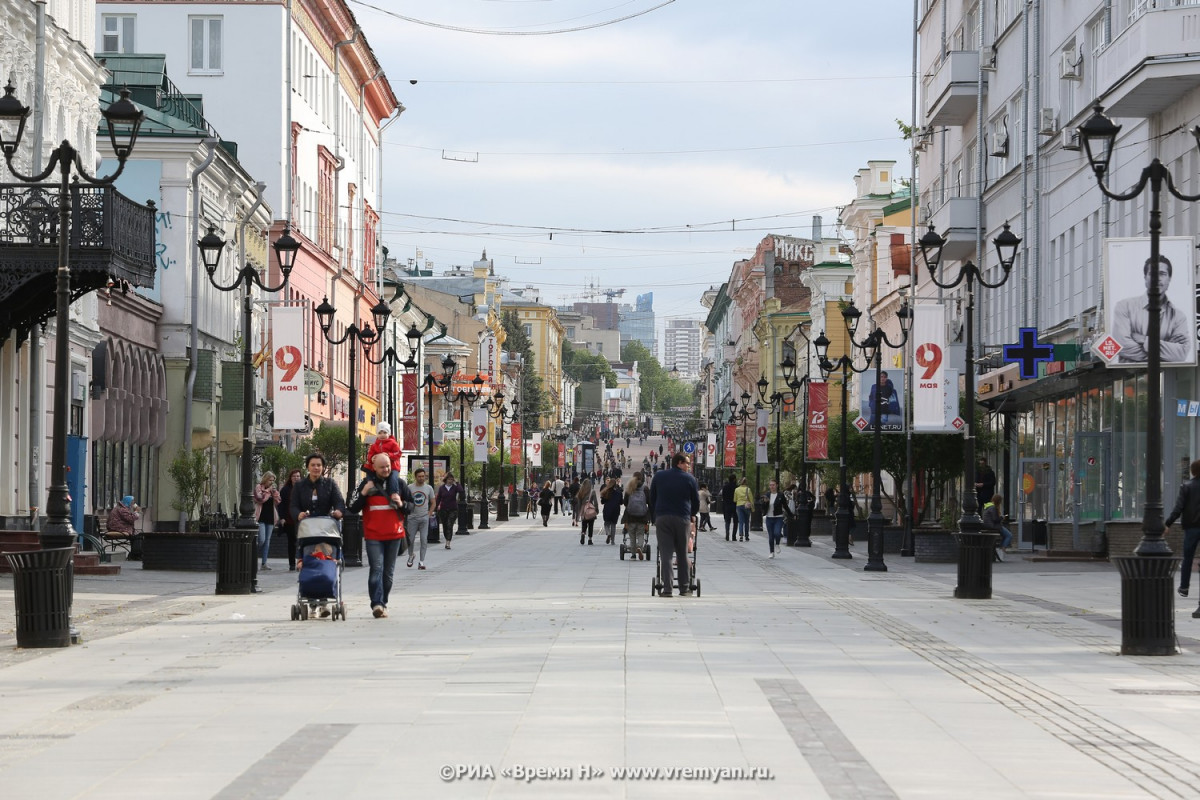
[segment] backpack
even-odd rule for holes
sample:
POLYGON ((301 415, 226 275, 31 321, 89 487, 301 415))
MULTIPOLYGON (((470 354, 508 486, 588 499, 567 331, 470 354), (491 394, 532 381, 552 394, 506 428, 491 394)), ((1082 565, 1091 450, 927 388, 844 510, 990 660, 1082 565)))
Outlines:
POLYGON ((644 517, 648 512, 648 506, 644 487, 640 487, 629 495, 627 506, 627 511, 631 516, 638 517, 644 517))

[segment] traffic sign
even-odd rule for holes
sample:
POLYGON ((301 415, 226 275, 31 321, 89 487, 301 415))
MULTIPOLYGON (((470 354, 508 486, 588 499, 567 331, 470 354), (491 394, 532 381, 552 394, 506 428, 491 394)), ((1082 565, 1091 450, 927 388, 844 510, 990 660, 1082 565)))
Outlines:
POLYGON ((683 444, 683 451, 687 454, 693 454, 695 451, 695 443, 691 441, 688 441, 683 444))
POLYGON ((855 420, 853 424, 860 432, 864 431, 868 427, 868 423, 865 417, 861 416, 855 420))

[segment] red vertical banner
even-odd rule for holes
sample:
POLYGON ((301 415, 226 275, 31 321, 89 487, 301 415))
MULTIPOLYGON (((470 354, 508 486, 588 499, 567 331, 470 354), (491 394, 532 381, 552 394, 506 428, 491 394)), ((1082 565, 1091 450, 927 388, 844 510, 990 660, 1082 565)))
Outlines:
POLYGON ((402 433, 401 448, 405 451, 412 451, 421 452, 419 440, 419 423, 417 411, 417 400, 418 396, 417 377, 416 373, 406 374, 402 375, 401 408, 402 433))
POLYGON ((515 422, 511 424, 510 433, 510 465, 520 465, 522 462, 523 448, 522 427, 520 423, 515 422))
POLYGON ((807 459, 812 460, 828 460, 828 383, 822 382, 815 382, 809 384, 807 459))
POLYGON ((737 425, 725 425, 724 455, 724 466, 728 467, 732 467, 736 466, 737 430, 737 425))
POLYGON ((560 468, 566 468, 566 446, 565 442, 558 442, 558 457, 557 466, 560 468))

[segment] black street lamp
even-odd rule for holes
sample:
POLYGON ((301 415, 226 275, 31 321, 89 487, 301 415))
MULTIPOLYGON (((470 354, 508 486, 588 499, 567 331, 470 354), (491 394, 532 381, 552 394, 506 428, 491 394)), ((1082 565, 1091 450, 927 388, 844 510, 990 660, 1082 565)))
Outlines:
POLYGON ((836 559, 851 559, 852 555, 849 550, 850 529, 853 516, 850 500, 847 465, 848 411, 848 386, 851 373, 860 374, 865 372, 871 367, 869 362, 860 368, 854 366, 851 356, 842 354, 835 363, 828 360, 828 349, 831 343, 823 331, 813 343, 818 355, 820 369, 825 380, 836 370, 840 369, 842 374, 841 389, 841 447, 839 469, 839 481, 838 508, 836 513, 834 538, 835 548, 832 557, 836 559))
MULTIPOLYGON (((775 415, 775 451, 774 480, 782 492, 781 475, 782 450, 781 445, 781 422, 785 409, 789 406, 793 407, 800 394, 801 387, 806 388, 808 377, 796 378, 796 364, 789 354, 780 364, 783 374, 785 389, 775 391, 768 397, 764 397, 768 384, 764 375, 758 382, 759 400, 767 403, 775 415)), ((808 528, 802 531, 798 528, 789 533, 789 543, 801 546, 811 546, 811 505, 809 501, 810 494, 807 489, 807 466, 802 466, 803 474, 801 492, 799 500, 798 517, 806 516, 802 512, 807 511, 808 528)), ((807 453, 802 455, 802 465, 807 453)))
MULTIPOLYGON (((465 433, 468 423, 466 412, 473 409, 475 403, 482 397, 484 381, 480 375, 476 374, 469 389, 461 388, 456 389, 454 399, 459 404, 460 438, 459 446, 460 454, 459 466, 465 494, 466 488, 465 447, 465 433)), ((470 518, 471 514, 469 503, 465 500, 459 507, 458 535, 468 535, 470 518)))
MULTIPOLYGON (((1159 270, 1162 221, 1160 199, 1164 187, 1176 198, 1185 202, 1200 201, 1200 194, 1190 195, 1178 191, 1168 168, 1156 157, 1145 167, 1133 188, 1123 193, 1111 191, 1105 181, 1116 139, 1121 128, 1103 113, 1103 106, 1095 105, 1093 114, 1078 130, 1099 188, 1106 197, 1118 201, 1132 200, 1150 187, 1150 216, 1149 223, 1150 255, 1145 268, 1150 281, 1147 288, 1147 310, 1146 495, 1143 513, 1143 537, 1131 555, 1111 556, 1116 561, 1122 577, 1122 655, 1167 655, 1176 653, 1171 577, 1177 563, 1165 538, 1162 490, 1163 449, 1162 438, 1161 363, 1161 319, 1163 300, 1159 270)), ((1200 125, 1190 130, 1200 148, 1200 125)), ((1182 566, 1191 570, 1191 563, 1182 566)))
MULTIPOLYGON (((265 293, 275 293, 286 287, 300 244, 291 235, 287 226, 274 245, 283 280, 278 286, 269 286, 255 267, 249 264, 244 265, 230 284, 224 285, 218 282, 215 276, 226 242, 217 235, 214 228, 210 227, 206 235, 198 241, 201 259, 212 286, 222 292, 243 291, 242 351, 243 387, 242 451, 240 469, 240 485, 241 495, 238 516, 234 527, 241 530, 257 529, 257 522, 254 518, 254 484, 253 445, 251 425, 255 409, 252 356, 252 290, 256 286, 265 293)), ((251 592, 256 590, 259 558, 253 559, 251 592)))
POLYGON ((958 584, 955 590, 955 598, 986 599, 991 597, 992 558, 997 533, 981 531, 982 522, 975 493, 975 410, 976 400, 974 330, 975 283, 992 290, 1001 286, 1009 279, 1021 239, 1011 232, 1009 224, 1005 222, 1002 232, 992 241, 998 253, 1002 276, 996 283, 989 283, 983 276, 982 270, 969 260, 962 264, 956 277, 951 281, 939 280, 938 275, 945 239, 937 234, 932 225, 919 241, 920 251, 935 285, 944 289, 952 289, 965 282, 967 294, 965 319, 966 359, 964 372, 965 394, 965 422, 964 483, 962 495, 962 515, 959 521, 958 584))
POLYGON ((499 421, 500 425, 500 444, 499 457, 500 480, 498 490, 498 503, 496 511, 496 522, 508 521, 509 516, 505 491, 504 474, 504 428, 507 421, 515 420, 519 412, 519 400, 512 400, 508 409, 504 405, 505 396, 502 391, 497 391, 493 397, 483 403, 483 407, 486 408, 490 417, 499 421))
POLYGON ((882 448, 882 415, 888 401, 882 388, 882 352, 884 345, 897 350, 907 342, 911 321, 908 304, 906 299, 897 314, 900 323, 901 337, 898 342, 892 342, 883 329, 877 325, 862 341, 856 339, 861 313, 852 301, 842 312, 853 346, 863 351, 868 364, 874 360, 875 372, 875 401, 871 409, 873 432, 872 492, 871 511, 868 520, 868 559, 864 571, 887 571, 883 551, 882 480, 881 476, 882 448))
MULTIPOLYGON (((432 484, 434 473, 435 453, 433 432, 434 428, 434 390, 440 390, 445 397, 453 383, 454 377, 457 371, 457 364, 448 353, 441 362, 442 371, 440 377, 432 371, 428 372, 419 387, 426 390, 427 423, 428 469, 428 474, 432 484)), ((452 534, 444 531, 440 534, 447 536, 447 542, 452 534)), ((436 543, 440 539, 434 538, 431 542, 436 543)))
MULTIPOLYGON (((325 340, 335 346, 350 341, 348 386, 349 390, 350 417, 348 427, 347 476, 346 502, 350 503, 354 490, 354 480, 357 469, 356 431, 358 420, 357 354, 359 344, 367 350, 380 339, 391 313, 390 306, 381 300, 371 309, 375 328, 369 323, 348 325, 340 337, 335 338, 330 334, 336 311, 326 296, 315 311, 325 340)), ((346 513, 343 518, 343 534, 346 566, 362 566, 362 536, 361 517, 352 513, 346 513)))
POLYGON ((50 153, 49 165, 37 176, 23 175, 13 164, 15 154, 20 144, 30 109, 20 104, 10 79, 0 100, 0 146, 10 173, 23 183, 34 184, 42 182, 57 169, 60 177, 58 195, 58 266, 56 271, 55 314, 56 319, 51 467, 51 477, 46 506, 47 522, 39 531, 39 542, 43 550, 75 547, 77 534, 71 522, 71 501, 67 484, 67 438, 70 409, 70 388, 69 311, 71 299, 70 263, 70 243, 72 239, 70 221, 72 170, 85 182, 92 185, 111 185, 122 173, 136 141, 145 114, 129 99, 130 93, 126 87, 120 91, 120 99, 101 111, 118 165, 117 170, 107 177, 92 176, 83 165, 80 153, 66 139, 50 153))
MULTIPOLYGON (((731 420, 740 425, 742 432, 742 455, 739 466, 744 468, 746 456, 748 449, 748 437, 747 424, 750 419, 755 418, 757 410, 762 407, 758 401, 752 406, 750 402, 752 398, 748 391, 743 391, 741 398, 742 402, 738 411, 739 405, 735 399, 729 401, 731 420)), ((755 501, 747 533, 751 530, 761 530, 761 527, 755 528, 753 523, 758 512, 757 507, 757 490, 758 486, 757 463, 756 466, 755 501)))
POLYGON ((809 402, 811 378, 811 359, 812 341, 807 334, 812 324, 810 320, 797 325, 794 330, 805 340, 806 348, 805 371, 804 376, 797 381, 788 384, 803 384, 803 395, 801 432, 802 436, 801 453, 801 492, 800 503, 797 509, 797 546, 811 547, 811 528, 815 496, 809 485, 808 470, 808 448, 809 402))

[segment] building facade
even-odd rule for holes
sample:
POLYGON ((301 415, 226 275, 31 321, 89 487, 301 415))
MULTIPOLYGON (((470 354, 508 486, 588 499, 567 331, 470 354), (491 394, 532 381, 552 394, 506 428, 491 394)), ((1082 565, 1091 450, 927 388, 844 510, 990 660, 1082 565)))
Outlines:
POLYGON ((663 334, 663 368, 668 371, 675 371, 682 380, 694 381, 699 377, 701 364, 701 324, 699 320, 680 319, 667 321, 663 334))

